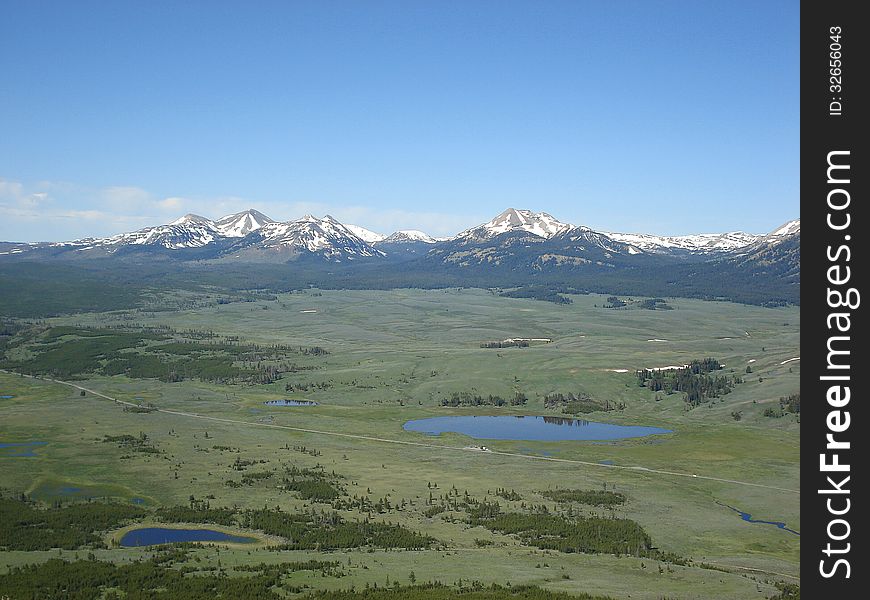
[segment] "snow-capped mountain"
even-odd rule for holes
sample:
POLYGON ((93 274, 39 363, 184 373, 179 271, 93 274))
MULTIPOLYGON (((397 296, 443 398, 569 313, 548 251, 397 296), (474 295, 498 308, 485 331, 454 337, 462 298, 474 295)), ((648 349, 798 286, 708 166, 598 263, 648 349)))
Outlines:
POLYGON ((384 240, 387 236, 384 235, 353 224, 347 224, 344 226, 358 237, 368 243, 375 243, 384 240))
POLYGON ((222 235, 226 237, 241 238, 269 223, 273 223, 273 220, 259 211, 251 209, 242 212, 225 216, 214 222, 215 226, 222 235))
POLYGON ((269 254, 278 254, 297 255, 303 251, 320 255, 331 260, 338 260, 357 257, 383 257, 383 253, 358 236, 350 229, 328 214, 322 219, 310 215, 306 215, 299 219, 287 222, 272 222, 266 224, 239 242, 238 247, 231 247, 226 253, 231 253, 237 258, 254 258, 258 255, 269 254))
POLYGON ((800 219, 799 219, 789 221, 775 230, 768 234, 768 237, 775 236, 788 236, 798 234, 800 233, 800 219))
POLYGON ((621 242, 632 245, 644 251, 654 253, 669 253, 682 251, 695 254, 729 253, 748 249, 759 243, 798 234, 800 233, 800 218, 788 222, 768 234, 757 235, 740 231, 721 233, 713 233, 678 236, 659 236, 647 234, 605 233, 608 237, 621 242))
POLYGON ((159 252, 181 259, 219 259, 228 258, 258 260, 288 260, 303 254, 313 254, 332 260, 359 257, 382 257, 384 254, 358 235, 360 228, 351 229, 328 215, 321 219, 308 215, 294 221, 277 222, 257 210, 249 209, 214 221, 198 215, 188 214, 168 224, 155 226, 104 238, 89 238, 67 242, 30 244, 9 244, 9 249, 0 254, 13 255, 38 255, 47 257, 84 258, 115 255, 127 257, 159 252))
POLYGON ((577 227, 572 227, 556 235, 551 239, 567 242, 569 246, 574 245, 582 248, 584 244, 593 246, 601 249, 608 253, 617 254, 626 254, 631 255, 642 254, 643 250, 638 246, 628 241, 620 240, 607 233, 598 232, 586 226, 579 226, 577 227))
POLYGON ((746 247, 757 241, 760 236, 738 231, 718 234, 700 234, 681 236, 659 236, 647 234, 605 233, 610 238, 636 247, 643 251, 655 253, 659 252, 684 251, 695 253, 727 252, 746 247))
POLYGON ((398 243, 421 242, 427 244, 436 244, 439 240, 419 230, 399 230, 386 237, 378 241, 386 244, 389 243, 398 243))
MULTIPOLYGON (((273 277, 268 269, 252 268, 255 263, 271 263, 297 269, 306 285, 397 286, 471 286, 496 287, 551 286, 578 291, 656 296, 684 295, 778 306, 784 303, 800 303, 800 220, 791 221, 762 236, 738 232, 681 236, 609 233, 563 223, 545 213, 508 209, 492 220, 442 241, 416 230, 402 230, 385 237, 360 227, 344 225, 329 215, 319 218, 310 215, 279 223, 252 209, 213 221, 192 213, 166 224, 104 238, 88 238, 71 242, 22 244, 0 242, 0 261, 103 259, 94 269, 116 269, 114 260, 142 264, 153 261, 167 269, 183 268, 183 263, 197 261, 198 269, 244 273, 244 281, 266 277, 265 286, 273 277)), ((276 271, 282 281, 288 271, 276 271)))
POLYGON ((452 239, 463 239, 486 240, 508 232, 516 232, 523 231, 547 239, 571 229, 572 225, 561 222, 545 212, 535 213, 528 210, 520 210, 509 208, 488 222, 460 233, 452 239))
POLYGON ((214 222, 204 217, 193 214, 188 214, 168 224, 145 228, 134 232, 121 234, 107 238, 79 240, 71 243, 80 250, 101 247, 137 246, 157 246, 172 250, 177 250, 187 248, 199 248, 209 245, 224 236, 214 222))
POLYGON ((384 252, 391 261, 402 261, 427 254, 433 247, 437 247, 439 240, 419 230, 401 230, 393 233, 382 240, 374 244, 375 247, 384 252))
POLYGON ((253 209, 226 216, 214 221, 198 215, 188 214, 170 223, 104 238, 88 238, 70 242, 30 244, 2 244, 0 255, 13 256, 83 258, 106 256, 134 257, 157 253, 182 260, 224 260, 282 262, 310 255, 333 261, 389 258, 394 261, 422 258, 455 265, 513 265, 517 268, 549 269, 593 265, 612 267, 635 265, 644 260, 677 258, 690 261, 712 260, 717 257, 786 256, 779 248, 781 243, 797 238, 799 247, 800 220, 789 221, 765 236, 738 232, 676 236, 600 232, 584 226, 575 226, 559 221, 549 214, 509 208, 488 222, 466 230, 447 240, 439 240, 419 230, 401 230, 385 236, 355 225, 345 225, 330 215, 320 218, 308 215, 292 221, 278 222, 253 209))

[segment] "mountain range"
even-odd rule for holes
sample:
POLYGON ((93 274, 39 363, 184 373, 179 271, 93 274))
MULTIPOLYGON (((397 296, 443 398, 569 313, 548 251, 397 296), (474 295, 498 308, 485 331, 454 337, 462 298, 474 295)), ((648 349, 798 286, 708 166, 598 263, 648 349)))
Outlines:
POLYGON ((764 235, 736 232, 675 236, 597 231, 587 227, 562 222, 547 213, 509 208, 489 221, 447 238, 436 238, 418 230, 404 230, 385 235, 351 224, 343 224, 329 214, 321 218, 310 215, 282 223, 252 209, 213 220, 191 213, 172 222, 104 238, 88 238, 66 242, 18 243, 0 242, 0 261, 72 261, 98 264, 109 262, 158 263, 227 269, 232 265, 283 265, 308 274, 313 283, 359 287, 363 286, 530 285, 604 291, 627 291, 640 295, 683 295, 774 303, 799 302, 800 258, 800 220, 793 220, 764 235))
POLYGON ((471 247, 501 240, 509 243, 518 236, 530 242, 561 241, 565 246, 592 247, 610 254, 707 255, 744 251, 760 244, 787 238, 800 232, 800 220, 790 221, 769 234, 759 235, 739 231, 735 232, 674 236, 605 232, 561 222, 547 213, 509 208, 488 222, 463 231, 451 238, 436 238, 418 230, 401 230, 388 235, 377 233, 353 224, 343 224, 329 214, 320 219, 309 214, 288 222, 278 222, 253 209, 211 220, 195 214, 188 214, 170 223, 103 238, 86 238, 67 242, 21 243, 0 242, 3 246, 0 255, 30 255, 49 254, 53 256, 85 257, 161 249, 178 251, 178 258, 230 258, 256 260, 290 260, 302 254, 314 254, 333 261, 361 258, 385 257, 395 252, 398 245, 404 253, 412 245, 417 250, 430 250, 441 247, 471 247), (184 252, 207 248, 210 252, 184 252))

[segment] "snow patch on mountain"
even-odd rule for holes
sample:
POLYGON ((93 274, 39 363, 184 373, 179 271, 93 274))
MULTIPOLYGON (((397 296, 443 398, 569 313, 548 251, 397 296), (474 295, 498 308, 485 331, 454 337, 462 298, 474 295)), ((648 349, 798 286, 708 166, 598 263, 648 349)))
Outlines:
POLYGON ((718 234, 698 234, 682 236, 659 236, 647 234, 616 233, 610 232, 604 233, 610 238, 648 252, 657 252, 673 250, 683 250, 702 253, 731 251, 746 247, 757 241, 760 236, 738 231, 718 234))
POLYGON ((387 236, 367 229, 360 226, 350 224, 346 224, 345 227, 351 231, 355 235, 369 244, 384 240, 387 236))
POLYGON ((788 222, 778 228, 769 234, 769 236, 785 236, 794 235, 800 233, 800 219, 796 219, 788 222))

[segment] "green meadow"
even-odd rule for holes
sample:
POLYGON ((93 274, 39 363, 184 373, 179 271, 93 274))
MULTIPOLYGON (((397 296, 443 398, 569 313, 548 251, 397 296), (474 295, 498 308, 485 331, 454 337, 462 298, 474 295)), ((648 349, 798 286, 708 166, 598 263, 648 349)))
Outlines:
MULTIPOLYGON (((799 307, 766 308, 721 302, 666 299, 672 310, 646 310, 632 298, 624 308, 605 308, 606 295, 574 295, 570 305, 502 297, 481 289, 365 291, 308 290, 255 301, 222 303, 209 296, 177 291, 142 309, 70 315, 24 324, 6 343, 7 371, 0 376, 0 411, 0 444, 40 442, 44 445, 0 447, 0 487, 8 497, 24 494, 44 507, 106 499, 143 509, 142 523, 154 523, 161 509, 195 505, 236 510, 230 531, 261 536, 256 547, 205 545, 186 547, 190 564, 243 577, 245 566, 315 560, 338 561, 340 569, 286 572, 274 592, 294 598, 311 592, 426 582, 534 585, 550 591, 636 599, 771 598, 779 593, 775 583, 798 583, 800 536, 774 525, 744 521, 735 509, 800 532, 799 414, 781 410, 780 399, 799 393, 799 307), (477 440, 453 432, 432 436, 403 430, 407 420, 449 415, 539 415, 583 418, 595 422, 662 427, 673 433, 614 441, 477 440), (473 508, 497 500, 502 513, 547 514, 566 519, 626 519, 638 524, 652 541, 647 552, 599 553, 541 548, 532 538, 469 522, 473 508), (276 510, 289 514, 334 511, 345 523, 383 523, 434 540, 420 549, 369 543, 339 548, 281 546, 288 537, 244 526, 245 511, 276 510), (655 392, 639 385, 635 370, 679 366, 711 356, 724 366, 717 373, 736 380, 729 392, 690 408, 682 393, 655 392), (100 346, 93 365, 62 379, 80 388, 50 381, 50 373, 22 376, 44 366, 38 356, 61 347, 91 349, 85 330, 130 334, 137 343, 100 346), (626 501, 608 506, 552 500, 556 489, 612 491, 626 501), (442 406, 454 391, 509 399, 524 393, 526 404, 442 406), (544 399, 559 393, 581 395, 597 403, 594 412, 566 413, 544 399), (154 369, 155 378, 111 373, 110 360, 154 369), (532 338, 528 347, 482 348, 484 342, 532 338), (314 401, 310 406, 270 406, 263 403, 280 399, 314 401), (208 358, 213 371, 190 371, 187 365, 208 358), (280 374, 256 382, 272 366, 280 374)), ((0 551, 0 571, 53 558, 93 558, 122 565, 153 556, 156 548, 122 548, 111 542, 137 521, 99 532, 107 547, 0 551)))

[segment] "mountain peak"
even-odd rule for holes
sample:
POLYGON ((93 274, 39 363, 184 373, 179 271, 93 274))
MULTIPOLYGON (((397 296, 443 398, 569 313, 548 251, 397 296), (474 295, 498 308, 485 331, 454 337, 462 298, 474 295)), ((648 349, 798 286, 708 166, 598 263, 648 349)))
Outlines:
POLYGON ((254 209, 248 209, 241 212, 225 216, 217 220, 215 224, 222 235, 229 237, 243 237, 269 223, 275 222, 264 214, 254 209))
POLYGON ((424 232, 417 230, 398 230, 382 240, 385 243, 403 243, 420 242, 428 244, 435 244, 438 240, 424 232))
POLYGON ((357 225, 345 224, 345 227, 361 239, 370 244, 384 240, 387 236, 370 230, 357 225))
POLYGON ((188 213, 172 222, 168 224, 172 226, 177 225, 183 225, 187 224, 196 223, 200 224, 213 223, 210 219, 192 213, 188 213))
POLYGON ((572 225, 559 221, 547 213, 543 212, 535 213, 529 210, 522 209, 508 208, 490 221, 477 227, 464 231, 456 237, 461 238, 466 237, 487 239, 511 231, 524 231, 546 239, 571 229, 572 225))
POLYGON ((770 233, 769 236, 787 236, 796 234, 800 232, 800 218, 793 220, 789 221, 770 233))
POLYGON ((321 254, 330 260, 339 261, 356 257, 365 257, 384 256, 381 252, 372 247, 370 243, 360 237, 351 229, 329 215, 320 218, 307 214, 297 220, 282 223, 270 223, 260 231, 259 251, 294 253, 301 251, 321 254))

